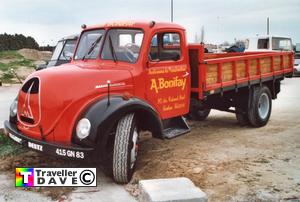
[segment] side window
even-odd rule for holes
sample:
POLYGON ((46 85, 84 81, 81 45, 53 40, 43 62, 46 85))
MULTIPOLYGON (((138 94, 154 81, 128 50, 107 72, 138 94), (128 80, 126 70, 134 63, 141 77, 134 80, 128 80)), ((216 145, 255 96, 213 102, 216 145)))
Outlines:
POLYGON ((179 34, 175 33, 167 33, 163 35, 163 48, 168 49, 178 49, 176 50, 180 51, 180 38, 179 34))
POLYGON ((269 39, 258 39, 258 49, 268 49, 269 47, 269 39))
POLYGON ((179 33, 159 33, 155 35, 154 35, 151 42, 150 52, 149 53, 149 57, 150 61, 167 61, 171 60, 172 61, 176 61, 180 59, 181 57, 181 42, 179 33))

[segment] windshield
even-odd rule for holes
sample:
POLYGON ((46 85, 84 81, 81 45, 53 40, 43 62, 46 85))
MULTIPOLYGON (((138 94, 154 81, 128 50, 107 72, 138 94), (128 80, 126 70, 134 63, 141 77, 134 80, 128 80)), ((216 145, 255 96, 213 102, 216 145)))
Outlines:
POLYGON ((52 55, 51 60, 57 60, 60 54, 63 47, 63 41, 59 41, 55 48, 55 49, 52 55))
POLYGON ((59 59, 62 60, 70 60, 72 59, 76 44, 77 39, 73 39, 71 40, 67 40, 60 55, 59 59))
POLYGON ((138 29, 110 29, 107 34, 107 36, 105 40, 103 50, 101 55, 101 59, 106 60, 123 61, 131 63, 135 63, 137 60, 139 55, 142 42, 143 38, 143 31, 138 29))
POLYGON ((275 50, 292 50, 292 46, 291 39, 287 38, 284 38, 274 37, 272 39, 272 49, 275 50))
POLYGON ((87 31, 85 32, 81 35, 77 50, 74 58, 75 60, 86 59, 96 59, 96 58, 99 54, 100 49, 100 45, 103 37, 104 31, 103 29, 99 29, 101 30, 97 30, 87 31))

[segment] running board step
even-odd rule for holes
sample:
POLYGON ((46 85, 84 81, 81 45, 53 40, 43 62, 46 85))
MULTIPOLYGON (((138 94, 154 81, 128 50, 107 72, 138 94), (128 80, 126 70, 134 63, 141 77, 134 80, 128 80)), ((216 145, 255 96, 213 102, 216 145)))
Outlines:
POLYGON ((177 117, 166 120, 163 123, 164 127, 163 132, 163 137, 169 139, 185 134, 191 131, 190 130, 190 129, 184 118, 181 116, 179 117, 177 117))

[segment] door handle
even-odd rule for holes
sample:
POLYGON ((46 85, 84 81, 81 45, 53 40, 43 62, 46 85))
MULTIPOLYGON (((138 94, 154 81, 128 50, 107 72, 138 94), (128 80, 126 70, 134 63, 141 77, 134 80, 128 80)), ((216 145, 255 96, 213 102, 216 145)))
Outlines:
POLYGON ((189 74, 189 72, 186 72, 182 77, 184 78, 188 76, 189 74))

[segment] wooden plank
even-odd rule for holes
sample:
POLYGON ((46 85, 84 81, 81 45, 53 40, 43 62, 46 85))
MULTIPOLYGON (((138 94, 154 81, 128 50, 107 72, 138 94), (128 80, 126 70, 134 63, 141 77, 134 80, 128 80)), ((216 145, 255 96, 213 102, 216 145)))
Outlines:
POLYGON ((233 66, 231 62, 226 62, 228 63, 224 63, 222 66, 222 74, 223 72, 222 79, 224 81, 229 81, 233 79, 233 66))
POLYGON ((261 66, 261 72, 262 74, 266 73, 270 73, 271 71, 271 58, 269 57, 265 58, 263 58, 260 60, 261 66))
POLYGON ((257 75, 258 71, 257 73, 257 60, 255 59, 251 59, 249 63, 249 72, 250 76, 257 75))
POLYGON ((275 70, 280 70, 280 59, 281 61, 280 56, 275 56, 274 59, 274 70, 277 71, 275 70))
POLYGON ((246 66, 245 61, 239 61, 235 64, 237 64, 237 79, 243 78, 246 77, 246 66))
POLYGON ((288 69, 289 67, 289 62, 290 64, 289 57, 290 56, 286 55, 282 57, 284 57, 284 69, 288 69))

